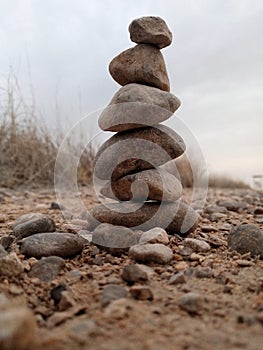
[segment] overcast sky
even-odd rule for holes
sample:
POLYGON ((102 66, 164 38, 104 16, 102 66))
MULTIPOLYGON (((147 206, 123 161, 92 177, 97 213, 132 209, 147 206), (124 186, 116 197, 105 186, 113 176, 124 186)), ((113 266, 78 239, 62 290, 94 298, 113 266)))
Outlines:
MULTIPOLYGON (((112 58, 124 50, 135 45, 129 39, 128 26, 132 19, 147 15, 157 15, 165 19, 174 36, 172 45, 162 50, 166 62, 171 84, 171 91, 182 100, 182 105, 176 114, 169 120, 168 125, 176 130, 176 117, 180 118, 192 132, 200 144, 207 162, 209 171, 217 173, 226 173, 249 182, 253 174, 263 174, 263 0, 257 0, 74 0, 0 0, 0 40, 1 46, 0 63, 1 83, 12 64, 25 93, 32 82, 37 106, 45 117, 49 125, 54 125, 58 114, 64 127, 68 127, 84 116, 97 109, 106 106, 119 87, 108 73, 108 65, 112 58)), ((97 120, 92 119, 89 133, 95 133, 97 120)))

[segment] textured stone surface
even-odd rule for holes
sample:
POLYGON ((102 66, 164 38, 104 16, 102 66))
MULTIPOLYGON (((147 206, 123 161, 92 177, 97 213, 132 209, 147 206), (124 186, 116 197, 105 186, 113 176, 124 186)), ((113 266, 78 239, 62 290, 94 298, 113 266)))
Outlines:
POLYGON ((241 224, 234 228, 230 233, 228 239, 228 247, 232 250, 234 250, 242 254, 249 253, 253 256, 260 256, 261 260, 263 257, 263 233, 257 226, 250 224, 241 224))
POLYGON ((162 122, 172 116, 172 115, 179 107, 181 103, 179 99, 171 93, 162 91, 160 89, 140 84, 132 83, 121 87, 113 97, 108 107, 101 114, 98 121, 99 126, 102 130, 109 131, 122 131, 145 126, 152 126, 162 122))
POLYGON ((170 128, 163 125, 158 125, 158 127, 149 127, 141 128, 120 132, 116 134, 109 139, 101 146, 96 155, 94 172, 95 176, 102 180, 115 181, 124 176, 132 172, 138 172, 144 170, 155 168, 164 163, 180 156, 185 150, 185 145, 183 139, 174 131, 170 128))
POLYGON ((139 83, 155 87, 165 91, 170 91, 170 85, 165 63, 162 53, 154 46, 145 44, 139 44, 134 47, 124 51, 117 56, 110 62, 109 69, 110 73, 114 80, 122 86, 131 83, 139 83))
POLYGON ((65 258, 72 257, 78 254, 82 251, 83 247, 83 239, 76 235, 68 233, 56 232, 50 233, 40 233, 23 239, 21 243, 21 252, 27 256, 32 256, 38 258, 46 256, 59 256, 65 258))
POLYGON ((195 229, 199 216, 190 206, 181 201, 179 201, 172 203, 166 203, 160 204, 152 202, 145 203, 139 208, 138 204, 130 203, 112 203, 107 205, 107 207, 102 205, 94 208, 90 211, 91 216, 89 220, 91 226, 95 227, 100 223, 108 223, 121 226, 130 227, 146 231, 158 226, 164 228, 170 234, 177 234, 186 235, 195 229))
POLYGON ((169 243, 169 238, 167 233, 164 229, 159 227, 155 227, 148 231, 144 232, 140 238, 139 243, 158 243, 166 245, 169 243))
POLYGON ((55 224, 53 220, 50 216, 38 213, 30 213, 32 214, 27 214, 23 215, 16 220, 13 224, 13 234, 19 239, 21 239, 34 234, 42 232, 51 232, 55 231, 55 224))
POLYGON ((0 311, 0 350, 22 350, 37 349, 36 324, 34 316, 32 312, 27 308, 22 306, 18 306, 14 307, 10 306, 0 311))
POLYGON ((173 257, 173 255, 172 250, 168 247, 164 245, 156 243, 157 244, 140 244, 133 246, 129 249, 129 256, 133 259, 137 261, 144 262, 152 262, 161 264, 165 264, 171 261, 173 257))
POLYGON ((159 17, 150 16, 146 16, 140 18, 134 19, 129 26, 130 38, 132 42, 139 43, 146 43, 151 44, 156 46, 160 49, 170 45, 172 41, 172 34, 167 25, 163 19, 159 17))
POLYGON ((28 272, 29 277, 34 277, 38 278, 43 281, 47 282, 53 280, 58 274, 60 270, 64 267, 65 263, 64 259, 57 256, 51 256, 49 257, 43 258, 35 264, 32 267, 32 268, 29 273, 28 272))
POLYGON ((182 186, 180 182, 176 177, 169 173, 160 169, 152 169, 125 176, 114 182, 108 183, 105 187, 100 190, 102 194, 107 197, 123 201, 139 201, 152 200, 173 202, 180 198, 182 194, 182 186))
POLYGON ((1 257, 0 255, 0 275, 9 276, 17 276, 21 274, 24 270, 24 267, 20 260, 17 256, 15 252, 13 252, 7 255, 5 254, 4 253, 1 257))
POLYGON ((109 224, 105 223, 98 226, 93 233, 92 238, 92 243, 109 250, 114 253, 119 251, 121 252, 129 249, 129 247, 138 243, 138 238, 137 233, 126 227, 120 226, 116 226, 109 224))

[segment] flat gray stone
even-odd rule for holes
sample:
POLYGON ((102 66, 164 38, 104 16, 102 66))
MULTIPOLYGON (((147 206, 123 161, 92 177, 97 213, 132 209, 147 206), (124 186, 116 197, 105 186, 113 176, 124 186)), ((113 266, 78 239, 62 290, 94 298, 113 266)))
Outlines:
POLYGON ((173 202, 180 198, 182 194, 182 186, 180 181, 176 177, 169 173, 160 169, 152 169, 141 171, 141 172, 125 176, 116 181, 109 182, 105 187, 101 189, 101 194, 107 197, 122 201, 136 201, 143 202, 146 200, 151 200, 173 202))
POLYGON ((13 224, 13 234, 19 239, 21 239, 37 233, 44 232, 52 232, 56 230, 55 224, 53 220, 50 216, 39 213, 32 213, 30 214, 26 214, 19 217, 13 224))
POLYGON ((158 227, 164 228, 169 234, 178 234, 184 236, 191 232, 196 228, 199 216, 192 208, 182 201, 180 200, 173 203, 165 203, 147 202, 142 205, 139 203, 111 203, 106 206, 102 205, 94 208, 90 211, 90 216, 88 220, 91 227, 95 228, 97 226, 101 223, 108 223, 114 225, 129 227, 138 230, 147 231, 153 228, 158 227))
POLYGON ((104 223, 97 226, 95 230, 92 235, 92 243, 109 251, 112 253, 121 253, 126 251, 133 245, 138 244, 138 235, 133 231, 127 227, 111 225, 111 224, 104 223))
POLYGON ((166 23, 163 19, 159 17, 150 16, 147 16, 135 19, 134 19, 129 26, 130 38, 132 42, 139 43, 145 43, 154 45, 161 49, 165 47, 170 45, 172 41, 172 34, 168 27, 166 23))
POLYGON ((59 256, 65 258, 73 257, 81 252, 83 248, 83 239, 76 235, 70 233, 54 232, 48 233, 39 233, 23 239, 21 242, 21 248, 20 246, 21 253, 26 255, 34 257, 39 258, 46 256, 59 256))
POLYGON ((132 83, 121 87, 113 97, 109 105, 102 113, 99 117, 98 124, 101 129, 107 131, 122 131, 147 126, 152 126, 162 122, 170 118, 175 111, 179 108, 181 103, 179 99, 171 93, 160 90, 160 89, 140 84, 132 83))
POLYGON ((95 179, 111 181, 115 181, 129 174, 155 168, 183 154, 185 150, 185 145, 183 139, 175 131, 168 127, 163 125, 157 125, 159 126, 141 128, 119 132, 106 141, 99 149, 95 157, 94 170, 95 179))
POLYGON ((168 92, 170 91, 170 85, 165 63, 164 59, 160 50, 152 45, 144 44, 139 44, 134 47, 124 51, 117 56, 110 62, 109 71, 113 79, 121 85, 126 85, 132 83, 139 83, 155 87, 168 92))
POLYGON ((261 259, 263 259, 263 233, 257 226, 250 224, 241 224, 234 228, 230 233, 228 239, 228 247, 232 250, 234 250, 242 254, 251 253, 251 256, 260 256, 261 259))
POLYGON ((156 243, 154 244, 140 244, 132 246, 129 250, 129 257, 137 261, 142 262, 152 262, 156 263, 163 264, 169 263, 172 259, 173 258, 173 254, 172 250, 168 247, 164 245, 156 243))
POLYGON ((56 256, 51 256, 49 257, 43 258, 32 266, 32 268, 28 274, 29 277, 33 277, 38 278, 43 281, 48 282, 54 279, 58 274, 65 264, 65 262, 63 258, 56 256))

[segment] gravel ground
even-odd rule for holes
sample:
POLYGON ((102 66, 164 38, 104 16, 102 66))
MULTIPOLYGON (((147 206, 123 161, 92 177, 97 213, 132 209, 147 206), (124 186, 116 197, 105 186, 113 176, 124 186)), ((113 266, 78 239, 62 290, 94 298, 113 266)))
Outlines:
MULTIPOLYGON (((137 263, 125 253, 115 256, 89 243, 90 235, 87 229, 87 224, 77 209, 70 223, 66 221, 54 203, 56 199, 53 190, 12 191, 5 189, 0 189, 1 210, 0 215, 0 241, 5 247, 9 257, 16 252, 19 262, 11 268, 11 273, 0 274, 0 349, 7 349, 116 349, 135 350, 148 349, 203 349, 226 349, 233 350, 242 349, 261 350, 263 342, 263 263, 257 256, 243 255, 229 249, 227 243, 229 233, 238 225, 245 223, 253 224, 262 230, 263 226, 263 194, 252 190, 209 190, 204 212, 198 228, 187 237, 199 240, 186 240, 177 236, 169 236, 169 246, 173 253, 173 260, 166 264, 149 263, 137 266, 139 278, 135 273, 133 268, 131 273, 135 282, 124 276, 123 267, 137 263), (56 231, 69 232, 76 234, 81 231, 83 236, 87 238, 81 253, 71 258, 58 258, 42 261, 40 268, 36 268, 39 259, 25 256, 21 253, 19 240, 14 238, 12 225, 19 216, 35 212, 49 215, 55 221, 56 231), (14 319, 17 324, 14 331, 14 319)), ((89 188, 82 188, 82 198, 89 209, 99 203, 89 188)))

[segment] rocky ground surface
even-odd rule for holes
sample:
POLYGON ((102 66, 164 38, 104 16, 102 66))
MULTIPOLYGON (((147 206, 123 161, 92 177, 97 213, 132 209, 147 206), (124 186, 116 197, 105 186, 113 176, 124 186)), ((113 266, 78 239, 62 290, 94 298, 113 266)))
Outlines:
MULTIPOLYGON (((178 236, 167 236, 165 232, 156 230, 139 239, 147 244, 142 253, 136 246, 130 254, 126 252, 106 251, 90 243, 91 237, 88 226, 81 213, 76 213, 69 222, 64 219, 56 203, 56 196, 52 190, 14 191, 0 188, 0 349, 43 349, 47 350, 80 349, 157 349, 227 349, 231 350, 244 349, 261 350, 263 342, 263 247, 262 239, 263 217, 263 194, 252 190, 210 190, 199 227, 185 239, 178 236), (243 242, 227 237, 238 225, 247 223, 256 226, 242 225, 243 242), (42 213, 49 217, 37 216, 17 220, 22 214, 42 213), (43 231, 56 231, 60 234, 50 232, 41 238, 36 234, 36 226, 43 231), (45 249, 54 256, 40 259, 45 249), (241 253, 231 250, 229 245, 237 247, 241 253)), ((82 197, 88 208, 94 207, 98 202, 89 188, 82 188, 82 197)))

